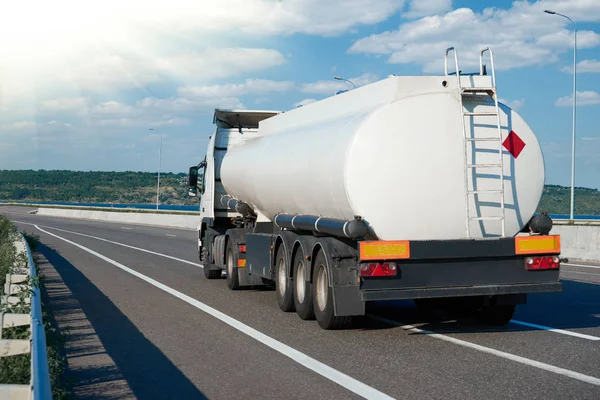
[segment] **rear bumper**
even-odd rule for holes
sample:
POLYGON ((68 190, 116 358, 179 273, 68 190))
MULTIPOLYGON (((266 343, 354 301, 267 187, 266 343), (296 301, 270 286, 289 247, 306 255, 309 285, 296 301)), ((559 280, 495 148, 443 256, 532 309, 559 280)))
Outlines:
POLYGON ((501 238, 490 240, 462 240, 410 242, 410 258, 391 260, 397 264, 397 275, 385 277, 364 277, 360 279, 359 290, 362 301, 447 297, 513 295, 544 292, 560 292, 562 288, 559 277, 560 269, 542 270, 527 270, 525 261, 528 255, 516 253, 515 238, 501 238))
POLYGON ((458 287, 441 287, 419 288, 373 290, 365 290, 361 291, 361 301, 376 301, 427 298, 443 297, 486 296, 546 292, 558 292, 562 291, 562 284, 559 282, 548 282, 546 283, 524 284, 494 285, 489 285, 458 287))

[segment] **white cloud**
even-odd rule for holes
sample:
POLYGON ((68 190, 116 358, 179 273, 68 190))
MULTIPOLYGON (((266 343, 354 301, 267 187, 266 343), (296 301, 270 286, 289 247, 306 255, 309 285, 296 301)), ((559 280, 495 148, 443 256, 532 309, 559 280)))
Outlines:
POLYGON ((0 129, 4 132, 8 131, 13 132, 18 132, 35 130, 39 127, 37 123, 32 121, 16 121, 18 122, 7 123, 0 126, 0 129))
POLYGON ((273 49, 257 48, 221 48, 170 55, 159 55, 151 58, 147 58, 131 55, 126 56, 117 54, 104 53, 92 54, 82 54, 80 59, 74 61, 58 75, 60 81, 75 88, 104 92, 132 88, 144 90, 148 84, 168 80, 187 82, 207 82, 211 80, 252 73, 280 65, 286 62, 286 58, 279 52, 273 49))
POLYGON ((74 98, 61 98, 43 101, 41 102, 40 109, 46 111, 54 113, 58 112, 79 113, 85 112, 88 108, 90 103, 90 99, 81 97, 74 98))
POLYGON ((95 125, 106 127, 129 128, 160 127, 169 126, 177 126, 186 125, 191 122, 187 119, 169 116, 165 116, 157 118, 123 118, 103 119, 96 122, 95 125))
POLYGON ((286 58, 277 50, 261 48, 217 48, 201 52, 180 54, 176 56, 160 58, 156 61, 155 66, 158 71, 167 75, 175 76, 194 81, 229 77, 259 71, 286 63, 286 58))
MULTIPOLYGON (((35 2, 35 15, 31 14, 31 4, 13 2, 6 13, 0 13, 0 39, 3 38, 0 53, 4 68, 22 77, 34 75, 49 86, 67 83, 78 89, 84 89, 108 91, 121 88, 144 88, 147 84, 166 80, 203 82, 261 70, 283 64, 286 58, 277 50, 258 48, 228 48, 227 44, 238 39, 255 40, 265 36, 298 34, 323 35, 340 35, 361 26, 384 21, 404 6, 404 0, 378 0, 375 8, 370 0, 243 0, 156 0, 150 3, 140 0, 129 0, 125 7, 122 0, 103 0, 90 9, 77 0, 56 0, 51 4, 41 1, 35 2)), ((26 86, 31 79, 16 79, 20 86, 26 86)))
POLYGON ((108 101, 95 105, 92 109, 92 114, 102 116, 124 116, 134 114, 136 111, 132 106, 125 104, 112 100, 113 101, 108 101))
POLYGON ((283 92, 291 89, 295 84, 290 81, 276 81, 260 79, 247 79, 244 83, 213 85, 191 86, 185 86, 178 88, 178 94, 185 97, 194 98, 229 97, 238 96, 246 94, 262 94, 270 92, 283 92))
MULTIPOLYGON (((322 94, 331 95, 340 90, 349 89, 353 88, 351 84, 345 81, 334 80, 333 78, 330 80, 323 80, 311 83, 306 83, 301 86, 300 91, 304 93, 322 94)), ((379 79, 377 75, 370 73, 365 73, 357 77, 346 78, 351 81, 358 87, 374 82, 379 79)))
POLYGON ((215 33, 220 32, 249 34, 254 35, 270 35, 303 33, 317 35, 338 35, 361 25, 377 23, 387 19, 404 5, 404 0, 377 0, 376 6, 369 0, 329 0, 325 2, 320 0, 205 0, 200 2, 193 0, 159 0, 149 4, 140 0, 131 0, 136 6, 131 5, 130 10, 136 10, 128 15, 123 15, 121 2, 117 0, 105 0, 100 8, 104 9, 103 17, 110 18, 119 25, 137 25, 156 26, 160 29, 169 28, 177 32, 215 33))
POLYGON ((316 102, 317 100, 313 98, 308 98, 295 103, 294 102, 293 108, 296 108, 300 106, 303 106, 316 102))
MULTIPOLYGON (((577 66, 577 74, 582 73, 600 73, 600 61, 593 59, 587 59, 581 61, 577 63, 576 68, 577 66)), ((573 65, 562 68, 562 71, 567 72, 571 74, 573 73, 573 65)))
POLYGON ((411 0, 410 3, 409 10, 401 15, 405 18, 415 18, 433 15, 449 11, 452 9, 452 0, 411 0))
MULTIPOLYGON (((361 53, 387 55, 389 63, 411 63, 422 65, 426 72, 443 73, 443 58, 446 48, 453 46, 458 52, 461 70, 477 69, 480 49, 489 46, 494 52, 496 69, 507 69, 533 65, 541 65, 557 61, 559 54, 572 49, 572 32, 566 20, 554 17, 543 12, 544 8, 563 8, 563 2, 542 0, 532 4, 527 2, 514 2, 510 9, 488 8, 479 13, 467 8, 457 9, 443 15, 430 16, 401 25, 399 29, 369 36, 356 41, 348 51, 352 53, 361 53)), ((600 35, 590 31, 579 31, 578 36, 578 48, 590 48, 600 44, 600 35)), ((586 14, 596 12, 600 7, 600 2, 593 0, 578 0, 572 2, 577 13, 586 14)), ((597 15, 593 19, 600 19, 597 15)))
MULTIPOLYGON (((593 105, 600 104, 600 92, 590 91, 585 91, 581 92, 577 91, 577 106, 593 105)), ((561 97, 555 101, 555 105, 559 107, 572 107, 572 101, 573 95, 561 97)))
POLYGON ((518 110, 524 106, 525 102, 525 98, 523 98, 515 100, 508 100, 500 98, 499 101, 507 105, 511 108, 515 110, 518 110))
POLYGON ((184 113, 204 111, 216 108, 243 109, 246 108, 241 101, 235 97, 211 97, 191 99, 186 97, 166 98, 162 99, 150 97, 146 97, 136 104, 147 112, 155 110, 167 112, 184 113))

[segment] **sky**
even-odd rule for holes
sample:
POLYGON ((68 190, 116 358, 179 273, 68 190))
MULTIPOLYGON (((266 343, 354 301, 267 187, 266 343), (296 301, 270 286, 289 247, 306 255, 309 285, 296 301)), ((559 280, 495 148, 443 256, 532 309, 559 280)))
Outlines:
POLYGON ((204 157, 209 134, 213 134, 212 115, 215 108, 258 109, 283 111, 334 95, 337 90, 352 88, 349 83, 332 79, 336 75, 352 80, 358 87, 394 75, 442 75, 444 50, 452 45, 457 49, 463 70, 478 70, 478 50, 489 45, 494 52, 499 98, 522 115, 541 142, 546 166, 546 183, 570 186, 573 71, 573 25, 563 17, 543 13, 546 8, 569 16, 577 25, 577 95, 576 186, 600 188, 600 0, 488 1, 462 0, 104 0, 95 2, 72 0, 25 0, 18 2, 4 2, 0 8, 0 169, 64 169, 90 171, 157 171, 160 162, 160 171, 183 172, 204 157))

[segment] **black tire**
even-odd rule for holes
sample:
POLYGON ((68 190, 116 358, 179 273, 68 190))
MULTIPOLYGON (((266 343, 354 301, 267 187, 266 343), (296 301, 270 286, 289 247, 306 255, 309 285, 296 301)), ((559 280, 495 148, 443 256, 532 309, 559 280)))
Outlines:
POLYGON ((474 317, 477 322, 483 324, 487 325, 502 326, 508 324, 513 317, 516 306, 514 305, 494 305, 492 306, 486 306, 479 309, 474 313, 474 317))
POLYGON ((212 270, 210 269, 206 266, 204 266, 204 276, 208 279, 210 280, 215 279, 220 279, 222 275, 222 270, 218 269, 219 270, 212 270))
POLYGON ((204 270, 204 275, 206 279, 217 279, 221 278, 222 274, 222 270, 211 270, 208 268, 206 260, 208 259, 208 252, 207 248, 204 247, 200 253, 199 251, 199 258, 204 270))
POLYGON ((275 260, 276 276, 276 296, 278 305, 283 312, 290 312, 295 310, 294 297, 294 289, 293 284, 288 275, 289 267, 287 260, 285 256, 284 246, 280 245, 277 251, 275 260))
POLYGON ((304 272, 306 268, 308 268, 307 262, 301 248, 297 250, 292 266, 293 268, 293 276, 294 288, 293 293, 294 305, 297 315, 303 320, 313 320, 315 317, 312 299, 312 284, 304 279, 304 272))
POLYGON ((312 278, 313 288, 312 293, 315 316, 318 323, 321 328, 326 330, 339 329, 343 329, 350 325, 352 320, 351 316, 335 316, 333 301, 333 290, 329 283, 329 272, 327 268, 325 254, 321 249, 315 259, 312 272, 312 278))
POLYGON ((227 285, 230 290, 239 290, 241 287, 239 283, 238 269, 237 265, 238 261, 238 254, 236 246, 234 246, 233 240, 229 239, 227 243, 226 250, 226 265, 227 281, 227 285))

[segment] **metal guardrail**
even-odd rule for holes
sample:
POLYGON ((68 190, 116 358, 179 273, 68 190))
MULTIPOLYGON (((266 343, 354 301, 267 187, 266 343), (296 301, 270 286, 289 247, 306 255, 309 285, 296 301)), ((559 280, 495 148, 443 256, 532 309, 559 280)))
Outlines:
MULTIPOLYGON (((31 378, 29 384, 6 384, 0 385, 0 399, 26 399, 45 400, 52 399, 52 395, 47 354, 46 339, 42 315, 40 287, 36 284, 30 289, 26 284, 29 279, 35 280, 37 275, 31 251, 23 235, 18 233, 26 251, 28 268, 7 275, 2 303, 14 304, 19 302, 19 295, 25 290, 31 290, 30 296, 25 299, 31 306, 30 314, 0 314, 0 357, 9 357, 14 355, 31 353, 31 378), (2 339, 2 331, 6 328, 30 325, 30 339, 2 339)), ((15 242, 17 249, 21 247, 15 242)))

